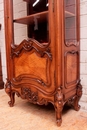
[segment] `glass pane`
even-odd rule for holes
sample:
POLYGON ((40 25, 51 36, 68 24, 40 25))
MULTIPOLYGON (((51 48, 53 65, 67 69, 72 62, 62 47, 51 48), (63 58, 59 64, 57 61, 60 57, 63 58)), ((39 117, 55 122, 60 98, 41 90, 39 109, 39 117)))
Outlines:
POLYGON ((29 0, 29 4, 28 13, 29 15, 41 12, 49 10, 48 9, 48 0, 29 0))
POLYGON ((76 0, 64 0, 65 4, 65 42, 68 44, 72 43, 76 43, 77 39, 77 35, 76 30, 77 32, 76 27, 76 0))
MULTIPOLYGON (((48 1, 46 0, 30 0, 28 8, 29 9, 28 14, 30 17, 33 15, 33 23, 32 21, 30 25, 29 23, 28 30, 28 37, 31 38, 32 38, 38 41, 39 42, 44 44, 44 45, 48 44, 48 33, 49 29, 48 24, 48 1)), ((30 19, 31 21, 31 18, 30 19)))

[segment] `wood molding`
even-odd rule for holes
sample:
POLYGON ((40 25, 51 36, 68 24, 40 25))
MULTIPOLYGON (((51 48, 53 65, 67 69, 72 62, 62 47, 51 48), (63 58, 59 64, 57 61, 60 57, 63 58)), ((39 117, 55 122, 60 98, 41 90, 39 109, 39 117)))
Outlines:
POLYGON ((19 45, 15 45, 11 44, 12 52, 11 53, 11 57, 15 56, 19 56, 22 52, 23 51, 28 51, 28 52, 33 50, 37 53, 38 53, 40 57, 44 57, 44 55, 47 55, 51 61, 52 59, 52 55, 50 49, 48 45, 46 46, 43 45, 34 39, 30 38, 27 40, 23 40, 19 45))
POLYGON ((65 44, 67 47, 74 46, 76 47, 79 46, 79 42, 75 41, 70 41, 72 40, 68 41, 65 41, 65 44))
POLYGON ((1 23, 0 25, 0 31, 1 29, 1 23))

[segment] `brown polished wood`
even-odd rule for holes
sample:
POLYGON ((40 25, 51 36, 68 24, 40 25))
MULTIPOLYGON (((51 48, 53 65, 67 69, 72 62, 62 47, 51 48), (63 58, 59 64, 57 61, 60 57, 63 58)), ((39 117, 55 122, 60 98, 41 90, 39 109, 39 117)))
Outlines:
MULTIPOLYGON (((4 0, 5 25, 6 52, 7 60, 7 81, 5 85, 6 86, 5 90, 8 95, 9 95, 10 99, 9 104, 12 108, 15 102, 15 94, 23 99, 27 99, 30 102, 41 105, 51 103, 54 105, 56 116, 56 121, 59 127, 61 125, 62 121, 62 112, 63 108, 66 103, 74 107, 74 109, 78 111, 80 109, 80 105, 78 103, 82 94, 82 87, 80 83, 80 66, 79 68, 80 62, 80 38, 79 34, 80 28, 79 10, 79 6, 80 6, 79 0, 77 0, 75 4, 71 4, 75 2, 70 0, 68 4, 75 5, 76 3, 76 9, 77 7, 76 13, 72 10, 70 11, 71 8, 66 8, 65 10, 65 0, 49 0, 49 8, 42 12, 33 13, 31 8, 30 12, 31 12, 28 16, 17 19, 13 19, 13 1, 11 0, 4 0), (45 25, 48 20, 49 26, 46 33, 49 37, 46 41, 43 40, 40 44, 40 40, 41 34, 45 34, 45 30, 44 33, 39 33, 39 40, 34 39, 36 37, 30 34, 35 32, 32 29, 33 23, 33 19, 38 16, 39 16, 38 24, 39 23, 40 24, 45 20, 44 24, 41 25, 45 25), (28 38, 30 39, 23 39, 19 45, 14 44, 14 22, 25 24, 29 25, 28 30, 29 36, 32 36, 28 38), (73 20, 77 22, 73 24, 73 20), (72 21, 67 23, 67 21, 72 21), (65 18, 66 20, 66 25, 65 22, 65 18), (29 31, 30 28, 30 33, 29 31)), ((32 1, 30 0, 24 0, 22 1, 28 2, 28 6, 27 7, 31 6, 32 1), (30 5, 29 4, 31 1, 30 5)), ((40 30, 41 32, 41 27, 40 30)))
MULTIPOLYGON (((1 56, 1 51, 0 54, 0 89, 3 89, 4 87, 4 85, 2 73, 2 69, 1 56)), ((0 25, 0 31, 1 29, 1 23, 0 25)))
POLYGON ((2 69, 1 56, 1 52, 0 55, 0 89, 3 89, 4 87, 3 77, 2 73, 2 69))
POLYGON ((1 23, 0 25, 0 31, 1 29, 1 23))
POLYGON ((17 23, 28 24, 32 24, 34 20, 34 17, 38 17, 39 15, 40 19, 39 17, 39 22, 40 22, 47 18, 48 16, 48 11, 44 11, 44 12, 39 13, 27 16, 28 17, 18 18, 20 19, 16 19, 13 21, 17 23))

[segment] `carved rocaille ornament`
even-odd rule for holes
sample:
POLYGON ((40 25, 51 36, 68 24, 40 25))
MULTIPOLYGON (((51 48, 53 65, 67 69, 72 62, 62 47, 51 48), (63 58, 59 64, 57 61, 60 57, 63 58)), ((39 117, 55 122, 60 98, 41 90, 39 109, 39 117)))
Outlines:
MULTIPOLYGON (((23 79, 28 79, 29 81, 34 80, 32 81, 36 82, 42 86, 47 87, 49 87, 51 83, 50 69, 52 60, 52 56, 51 51, 48 43, 46 46, 45 46, 34 39, 30 38, 28 40, 24 40, 18 45, 16 45, 12 44, 11 47, 12 51, 11 49, 11 57, 13 58, 13 62, 14 60, 15 56, 17 58, 21 57, 21 54, 25 52, 29 53, 28 54, 28 55, 35 52, 37 55, 38 56, 42 58, 46 58, 46 66, 45 70, 46 74, 45 77, 46 75, 46 81, 43 79, 37 76, 32 74, 33 73, 27 74, 20 74, 12 80, 15 80, 13 81, 17 83, 18 82, 23 81, 23 79)), ((15 63, 14 61, 15 65, 13 66, 16 66, 16 61, 15 63)), ((32 69, 30 68, 27 66, 28 69, 32 69)), ((34 61, 37 62, 39 61, 34 61)))
POLYGON ((11 57, 16 56, 18 57, 22 52, 23 51, 29 51, 27 52, 33 51, 37 53, 37 55, 38 53, 40 57, 44 57, 46 54, 48 56, 50 60, 52 60, 52 56, 49 46, 48 48, 49 44, 45 46, 34 39, 30 38, 28 40, 24 40, 18 45, 16 45, 12 44, 11 47, 12 48, 11 57))
POLYGON ((21 94, 24 99, 28 99, 30 102, 37 103, 38 99, 38 93, 36 92, 32 92, 30 88, 22 87, 21 90, 21 94))
POLYGON ((36 91, 37 92, 33 92, 30 88, 22 87, 21 90, 21 97, 28 100, 30 102, 35 103, 33 104, 45 105, 43 104, 47 105, 49 100, 42 98, 40 99, 39 95, 38 97, 38 92, 36 91))
POLYGON ((43 98, 40 98, 38 95, 37 89, 35 92, 30 89, 31 88, 24 87, 16 88, 16 91, 15 89, 12 85, 12 83, 11 82, 7 80, 7 82, 5 88, 6 93, 9 95, 10 99, 11 100, 7 103, 11 106, 9 107, 13 107, 13 106, 15 102, 15 94, 19 97, 23 98, 21 99, 26 99, 30 102, 35 103, 33 104, 45 105, 43 104, 47 105, 49 103, 47 102, 51 102, 47 99, 43 98))

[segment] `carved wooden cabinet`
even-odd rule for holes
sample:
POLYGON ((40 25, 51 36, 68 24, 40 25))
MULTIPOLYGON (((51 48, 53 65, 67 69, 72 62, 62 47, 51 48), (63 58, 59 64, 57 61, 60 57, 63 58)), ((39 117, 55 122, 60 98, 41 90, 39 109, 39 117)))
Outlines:
POLYGON ((2 69, 1 56, 1 51, 0 54, 0 89, 3 89, 4 87, 3 77, 2 73, 2 69))
POLYGON ((56 120, 59 127, 62 121, 62 116, 61 118, 63 108, 66 103, 70 104, 76 109, 74 110, 79 110, 80 106, 78 104, 80 98, 82 94, 82 87, 80 83, 80 68, 79 64, 80 54, 80 31, 79 27, 80 23, 79 14, 79 7, 80 5, 79 0, 22 0, 27 3, 27 16, 22 18, 14 19, 13 16, 13 0, 4 0, 5 24, 6 51, 7 57, 7 81, 5 89, 10 98, 9 105, 13 107, 15 100, 15 93, 22 98, 26 99, 30 102, 41 105, 51 103, 54 105, 56 116, 56 120), (14 22, 21 24, 26 24, 28 29, 28 39, 23 39, 19 45, 16 44, 14 38, 14 22))

